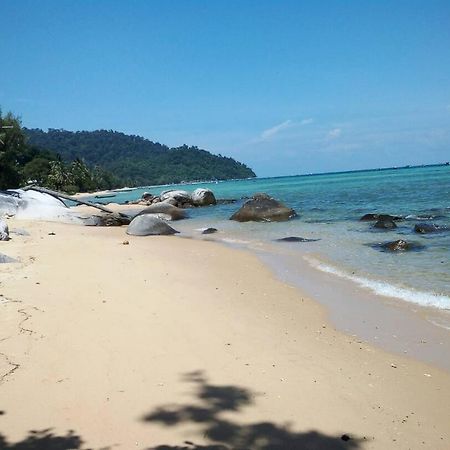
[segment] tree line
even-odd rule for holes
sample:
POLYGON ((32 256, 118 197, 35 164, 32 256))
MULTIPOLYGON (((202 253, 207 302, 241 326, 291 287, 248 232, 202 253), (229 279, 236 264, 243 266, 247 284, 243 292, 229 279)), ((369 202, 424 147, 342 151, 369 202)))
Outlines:
POLYGON ((0 189, 18 188, 28 184, 36 184, 53 189, 71 193, 115 188, 121 184, 119 179, 96 165, 90 167, 80 158, 76 158, 71 161, 64 161, 59 153, 44 148, 40 148, 29 143, 19 118, 10 113, 4 114, 0 111, 0 189))

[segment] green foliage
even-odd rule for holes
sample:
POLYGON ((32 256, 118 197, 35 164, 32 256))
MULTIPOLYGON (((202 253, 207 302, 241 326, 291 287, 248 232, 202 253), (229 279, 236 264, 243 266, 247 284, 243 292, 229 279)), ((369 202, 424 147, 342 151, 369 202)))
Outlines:
POLYGON ((16 188, 22 185, 32 183, 58 190, 73 193, 79 191, 91 191, 101 189, 109 189, 119 186, 119 180, 111 174, 97 167, 90 169, 83 160, 77 158, 70 162, 64 162, 58 154, 48 150, 29 145, 18 118, 9 113, 3 116, 0 109, 0 189, 16 188))
MULTIPOLYGON (((172 183, 187 181, 219 179, 218 180, 255 177, 254 172, 243 164, 231 158, 213 154, 195 147, 190 147, 186 145, 176 148, 170 148, 164 145, 152 142, 139 136, 130 136, 118 132, 102 130, 90 132, 72 132, 63 130, 51 129, 46 132, 39 129, 25 129, 29 142, 35 146, 52 150, 58 152, 65 161, 71 161, 77 158, 81 159, 91 166, 101 167, 114 175, 122 185, 146 185, 172 183)), ((103 175, 105 182, 109 181, 107 175, 103 175)))

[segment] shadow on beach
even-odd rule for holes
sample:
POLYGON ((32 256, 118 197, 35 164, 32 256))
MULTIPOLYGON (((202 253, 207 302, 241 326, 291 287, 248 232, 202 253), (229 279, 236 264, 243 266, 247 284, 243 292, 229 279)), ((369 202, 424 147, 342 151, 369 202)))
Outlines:
POLYGON ((148 450, 250 450, 354 450, 360 449, 361 440, 345 435, 335 437, 326 435, 316 431, 298 432, 292 431, 288 425, 280 425, 266 421, 247 424, 243 424, 221 417, 222 413, 237 412, 253 403, 254 393, 247 389, 235 386, 221 386, 210 384, 202 372, 198 371, 187 374, 183 377, 184 381, 196 384, 196 400, 190 404, 171 406, 162 406, 145 415, 142 420, 146 422, 157 423, 167 427, 174 427, 181 425, 191 424, 199 428, 198 433, 214 444, 198 445, 193 442, 185 441, 181 446, 163 445, 149 448, 148 450))

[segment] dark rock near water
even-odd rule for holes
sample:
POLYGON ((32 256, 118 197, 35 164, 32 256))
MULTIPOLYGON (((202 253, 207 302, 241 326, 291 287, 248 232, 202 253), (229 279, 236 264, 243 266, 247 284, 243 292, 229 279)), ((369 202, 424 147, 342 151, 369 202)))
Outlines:
POLYGON ((381 229, 393 229, 397 228, 397 226, 394 221, 394 220, 389 217, 387 218, 379 218, 377 222, 373 225, 374 228, 381 229))
POLYGON ((279 201, 274 199, 265 193, 257 193, 250 200, 246 201, 242 207, 229 218, 233 220, 241 222, 254 221, 260 222, 286 221, 296 216, 296 212, 279 201))
POLYGON ((94 215, 85 220, 84 224, 88 226, 107 226, 105 227, 113 226, 117 226, 128 225, 130 222, 130 218, 122 216, 116 213, 111 213, 113 214, 108 214, 94 215))
POLYGON ((142 215, 149 214, 156 215, 163 214, 168 216, 168 220, 178 220, 185 219, 187 216, 186 211, 173 205, 169 203, 164 202, 160 202, 152 205, 146 208, 139 213, 136 217, 142 215))
POLYGON ((144 214, 136 217, 132 220, 127 229, 127 234, 137 236, 160 235, 172 235, 178 232, 169 225, 163 220, 153 216, 149 214, 144 214))
POLYGON ((363 221, 371 221, 388 220, 395 221, 402 220, 402 217, 398 216, 393 216, 388 214, 368 213, 363 216, 358 220, 363 221))
POLYGON ((290 236, 288 237, 287 237, 276 239, 276 241, 283 242, 315 242, 321 240, 319 239, 311 239, 300 237, 294 236, 290 236))
POLYGON ((212 234, 217 232, 218 230, 215 228, 209 227, 211 228, 207 228, 202 231, 202 234, 212 234))
POLYGON ((382 243, 382 248, 392 251, 401 251, 408 250, 411 248, 411 244, 404 240, 395 240, 397 241, 390 242, 383 244, 382 243))
POLYGON ((449 231, 449 228, 434 224, 425 223, 421 224, 415 224, 414 229, 416 233, 424 234, 440 232, 445 231, 449 231))
POLYGON ((424 249, 426 247, 421 244, 414 242, 409 242, 402 239, 383 243, 371 244, 367 244, 374 248, 383 251, 395 252, 412 251, 419 251, 424 249))

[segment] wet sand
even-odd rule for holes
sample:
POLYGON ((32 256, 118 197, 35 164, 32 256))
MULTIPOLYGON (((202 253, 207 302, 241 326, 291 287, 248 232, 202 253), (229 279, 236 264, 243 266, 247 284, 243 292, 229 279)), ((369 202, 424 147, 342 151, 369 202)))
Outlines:
POLYGON ((394 355, 335 330, 328 322, 326 310, 299 290, 281 282, 252 254, 210 242, 168 237, 127 237, 124 228, 91 228, 74 225, 9 220, 10 229, 25 228, 30 236, 13 235, 11 242, 1 243, 0 252, 19 259, 21 263, 0 265, 1 284, 0 375, 0 433, 7 449, 27 438, 32 430, 50 430, 33 436, 54 444, 58 438, 70 448, 190 448, 220 443, 224 448, 337 449, 449 449, 448 419, 450 415, 450 373, 405 356, 394 355))

